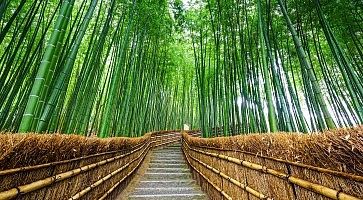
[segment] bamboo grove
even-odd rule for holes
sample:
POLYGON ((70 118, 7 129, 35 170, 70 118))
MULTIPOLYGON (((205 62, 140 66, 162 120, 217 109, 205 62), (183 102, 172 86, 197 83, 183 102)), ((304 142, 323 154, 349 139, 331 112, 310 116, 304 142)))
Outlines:
POLYGON ((170 59, 173 55, 168 47, 172 45, 172 23, 166 1, 108 0, 18 1, 6 0, 1 2, 0 11, 1 27, 0 90, 0 126, 2 130, 25 132, 57 132, 90 135, 97 133, 99 137, 116 136, 136 136, 151 130, 173 129, 180 126, 193 116, 193 110, 186 115, 180 113, 188 107, 192 107, 195 102, 182 100, 191 94, 191 74, 179 79, 174 76, 181 68, 173 65, 170 59), (188 91, 184 95, 181 91, 188 91))
POLYGON ((153 130, 180 129, 185 123, 202 130, 205 137, 218 134, 229 135, 258 132, 310 132, 339 127, 355 126, 363 123, 363 2, 354 0, 340 1, 318 0, 110 0, 68 0, 56 1, 2 0, 0 4, 0 129, 16 132, 51 132, 72 133, 102 137, 117 136, 138 136, 153 130))
POLYGON ((226 135, 240 133, 285 131, 290 132, 309 132, 361 124, 363 119, 363 113, 362 28, 363 23, 362 12, 363 5, 361 1, 350 0, 346 1, 312 0, 206 0, 202 5, 198 13, 188 17, 199 19, 189 22, 188 26, 192 34, 195 59, 195 65, 200 107, 201 126, 205 135, 222 133, 226 135))

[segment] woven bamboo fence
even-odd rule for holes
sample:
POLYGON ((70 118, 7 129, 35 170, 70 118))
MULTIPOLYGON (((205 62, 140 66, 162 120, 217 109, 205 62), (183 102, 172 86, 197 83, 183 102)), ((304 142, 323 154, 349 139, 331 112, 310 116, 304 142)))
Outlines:
POLYGON ((136 138, 115 138, 107 139, 87 138, 79 136, 69 135, 39 135, 31 134, 27 135, 11 134, 0 134, 0 200, 7 199, 113 199, 125 188, 151 148, 156 148, 176 141, 180 141, 181 136, 179 132, 172 131, 170 132, 155 132, 146 134, 142 137, 136 138))
POLYGON ((226 137, 207 139, 194 137, 183 132, 183 150, 194 177, 211 199, 253 199, 279 199, 283 200, 292 199, 335 199, 354 200, 363 199, 363 178, 362 174, 363 166, 363 131, 362 127, 350 129, 341 129, 324 133, 310 135, 292 134, 264 134, 248 136, 226 137))

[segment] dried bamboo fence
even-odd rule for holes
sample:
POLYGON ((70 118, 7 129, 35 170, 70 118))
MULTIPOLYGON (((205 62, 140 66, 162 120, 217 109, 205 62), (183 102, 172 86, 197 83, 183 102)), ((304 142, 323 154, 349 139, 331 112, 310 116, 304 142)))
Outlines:
POLYGON ((136 138, 116 138, 106 139, 88 138, 72 135, 39 135, 31 134, 27 135, 11 134, 0 134, 0 200, 7 199, 114 199, 118 194, 130 181, 135 171, 140 165, 151 148, 162 146, 173 142, 180 141, 181 136, 179 132, 173 131, 165 131, 161 132, 154 132, 146 134, 142 137, 136 138))
POLYGON ((294 199, 331 199, 352 200, 363 199, 363 178, 362 174, 363 152, 363 131, 362 127, 350 129, 341 129, 324 133, 310 135, 292 134, 257 134, 249 136, 224 137, 208 139, 195 137, 183 132, 183 150, 194 177, 207 193, 211 199, 241 199, 245 200, 264 199, 277 199, 281 200, 294 199))

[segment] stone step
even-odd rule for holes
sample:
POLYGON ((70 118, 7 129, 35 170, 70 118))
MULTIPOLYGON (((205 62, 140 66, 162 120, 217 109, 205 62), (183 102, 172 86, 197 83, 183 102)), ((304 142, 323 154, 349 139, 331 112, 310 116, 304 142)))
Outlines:
POLYGON ((185 172, 185 173, 189 172, 189 169, 187 168, 169 168, 165 167, 163 168, 149 168, 148 167, 147 172, 152 173, 160 173, 164 172, 166 173, 170 173, 185 172))
POLYGON ((176 146, 172 147, 167 147, 160 149, 156 150, 158 151, 167 150, 179 150, 180 151, 181 150, 181 146, 176 146))
POLYGON ((164 152, 156 152, 153 154, 150 155, 172 155, 170 156, 175 155, 185 155, 179 152, 171 151, 166 151, 164 152))
POLYGON ((162 157, 168 156, 172 156, 170 157, 175 156, 184 156, 184 154, 177 153, 173 152, 157 152, 153 154, 150 155, 153 156, 164 156, 162 157))
POLYGON ((133 195, 129 197, 129 200, 207 200, 207 199, 206 195, 202 194, 160 194, 156 195, 133 195))
POLYGON ((188 168, 187 164, 185 163, 151 163, 150 161, 149 167, 154 168, 188 168))
POLYGON ((152 152, 167 152, 180 153, 180 149, 176 148, 169 149, 167 148, 162 148, 164 149, 159 149, 152 152))
POLYGON ((163 147, 164 148, 169 148, 178 147, 182 144, 179 142, 180 143, 174 142, 176 143, 172 143, 168 145, 163 147))
POLYGON ((148 172, 144 174, 143 180, 173 180, 177 181, 179 179, 186 179, 191 178, 191 174, 189 173, 182 172, 174 173, 150 173, 148 172))
POLYGON ((181 146, 181 142, 177 142, 173 143, 165 147, 172 147, 177 146, 181 146))
POLYGON ((180 156, 185 155, 179 152, 155 152, 151 155, 159 155, 157 156, 161 155, 176 156, 180 156))
POLYGON ((169 156, 165 154, 166 155, 161 156, 157 156, 153 155, 151 156, 151 160, 162 160, 166 159, 170 160, 171 159, 180 160, 184 160, 184 156, 180 155, 181 156, 169 156))
POLYGON ((151 160, 177 160, 185 162, 184 159, 184 157, 180 155, 181 156, 169 156, 165 155, 161 156, 157 156, 153 155, 152 157, 151 155, 151 160))
POLYGON ((138 187, 145 188, 150 188, 173 187, 182 187, 195 186, 197 185, 195 180, 187 179, 181 179, 177 181, 160 180, 152 181, 149 180, 141 181, 138 187))
POLYGON ((133 195, 147 195, 164 194, 202 194, 201 192, 196 189, 198 188, 192 187, 179 187, 175 188, 135 188, 133 195))
POLYGON ((158 149, 156 150, 166 149, 179 148, 182 146, 180 145, 174 145, 170 146, 166 146, 158 149))
POLYGON ((152 159, 150 162, 150 164, 154 163, 158 163, 171 164, 185 164, 185 163, 184 159, 152 159))
POLYGON ((154 151, 158 151, 167 149, 171 149, 176 150, 181 149, 182 146, 171 146, 169 147, 160 148, 154 151))
POLYGON ((164 149, 160 150, 154 152, 156 153, 178 153, 178 154, 182 153, 181 150, 182 149, 164 149))
POLYGON ((207 196, 200 189, 195 180, 194 181, 184 158, 180 143, 177 143, 170 146, 158 149, 152 152, 149 166, 138 185, 129 198, 131 200, 208 200, 207 196))

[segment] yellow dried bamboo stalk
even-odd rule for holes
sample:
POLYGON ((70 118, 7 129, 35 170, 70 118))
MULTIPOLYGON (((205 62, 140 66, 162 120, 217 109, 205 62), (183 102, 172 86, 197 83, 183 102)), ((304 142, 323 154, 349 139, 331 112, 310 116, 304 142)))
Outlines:
MULTIPOLYGON (((279 162, 286 164, 287 164, 300 167, 305 168, 319 172, 320 172, 333 175, 338 177, 350 179, 358 182, 362 182, 363 184, 363 177, 361 176, 346 173, 332 170, 314 166, 308 165, 301 163, 293 162, 286 160, 270 157, 256 154, 256 153, 249 152, 240 150, 226 149, 204 146, 198 146, 198 148, 208 149, 213 150, 222 151, 226 151, 237 152, 254 156, 279 162)), ((188 134, 188 138, 190 136, 194 137, 195 136, 189 135, 188 134)))
POLYGON ((190 155, 186 153, 185 153, 183 148, 183 151, 184 153, 189 166, 191 167, 200 175, 213 187, 225 197, 223 198, 225 198, 229 200, 233 200, 232 197, 231 197, 224 191, 216 185, 207 177, 195 167, 192 165, 188 157, 190 155))
MULTIPOLYGON (((142 162, 143 159, 139 161, 138 165, 124 177, 120 180, 107 191, 104 195, 99 198, 99 200, 103 200, 107 198, 107 196, 113 192, 119 185, 120 184, 128 177, 139 167, 142 162)), ((170 141, 159 145, 159 146, 167 144, 178 141, 180 141, 180 137, 178 140, 170 141)), ((155 145, 154 148, 156 147, 155 145)), ((145 154, 144 158, 145 156, 146 156, 145 154)))
POLYGON ((145 155, 145 152, 148 152, 150 148, 150 146, 149 146, 145 149, 144 149, 142 153, 134 159, 120 168, 107 175, 101 179, 97 181, 88 187, 74 195, 68 200, 75 200, 80 198, 89 192, 94 188, 100 185, 106 181, 122 171, 132 164, 134 162, 138 160, 142 155, 144 159, 145 155))
MULTIPOLYGON (((81 173, 113 161, 122 158, 142 149, 146 144, 150 145, 152 143, 156 143, 159 141, 151 141, 151 136, 149 142, 145 142, 142 146, 127 153, 98 162, 69 171, 50 177, 40 180, 24 185, 13 188, 6 191, 0 192, 0 200, 6 199, 10 199, 14 198, 21 193, 22 194, 28 193, 45 187, 52 184, 69 178, 77 175, 81 173)), ((5 175, 23 171, 42 168, 74 161, 96 156, 103 155, 110 153, 117 153, 115 152, 107 152, 73 159, 62 161, 33 166, 19 168, 1 171, 0 175, 5 175)), ((166 136, 174 136, 170 139, 179 138, 176 140, 170 141, 155 145, 155 147, 167 144, 174 142, 179 141, 181 137, 179 133, 177 137, 175 137, 176 134, 169 134, 166 136)), ((165 135, 159 137, 161 138, 165 138, 165 135)))
MULTIPOLYGON (((272 199, 258 191, 242 183, 235 179, 234 179, 226 174, 215 168, 201 161, 188 153, 187 152, 189 151, 184 152, 186 153, 188 154, 189 158, 190 157, 194 160, 202 165, 208 169, 219 175, 223 178, 237 186, 249 193, 256 197, 260 199, 272 200, 272 199)), ((183 150, 184 151, 184 147, 183 150)))
POLYGON ((189 145, 184 139, 183 142, 187 148, 193 151, 206 155, 214 157, 223 159, 228 161, 245 167, 254 170, 259 171, 263 173, 270 174, 279 178, 289 181, 289 182, 314 192, 333 199, 338 200, 361 200, 358 198, 350 195, 343 192, 332 189, 324 186, 307 181, 296 177, 291 176, 282 172, 267 168, 264 166, 246 161, 216 153, 213 153, 192 148, 189 145))
MULTIPOLYGON (((84 156, 76 158, 65 160, 48 163, 30 166, 22 167, 11 169, 4 170, 0 171, 0 176, 9 175, 21 172, 39 169, 47 167, 55 166, 72 162, 86 159, 101 156, 111 154, 119 153, 125 151, 125 149, 121 150, 119 150, 106 152, 84 156)), ((136 148, 132 148, 131 151, 139 147, 138 145, 136 148)), ((140 146, 144 145, 144 143, 143 142, 140 146)))
MULTIPOLYGON (((122 158, 140 150, 141 149, 146 145, 144 143, 144 145, 128 153, 114 157, 95 163, 84 166, 76 169, 59 174, 40 180, 24 185, 13 188, 6 191, 0 192, 0 200, 5 200, 15 198, 17 195, 22 194, 28 193, 45 187, 52 184, 69 178, 90 170, 94 168, 114 161, 122 158)), ((151 143, 146 144, 149 146, 150 144, 151 143)))
MULTIPOLYGON (((113 192, 113 190, 117 188, 119 185, 120 184, 133 173, 134 173, 135 170, 139 167, 142 162, 144 158, 143 158, 143 159, 139 161, 138 165, 133 169, 124 177, 120 180, 113 186, 100 198, 98 199, 101 200, 107 199, 106 198, 109 194, 113 192)), ((143 156, 145 157, 147 155, 143 156)))

